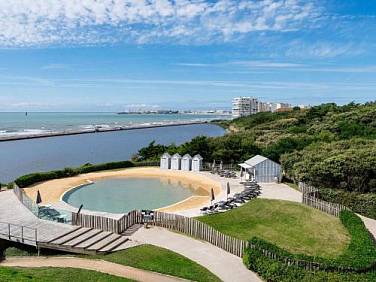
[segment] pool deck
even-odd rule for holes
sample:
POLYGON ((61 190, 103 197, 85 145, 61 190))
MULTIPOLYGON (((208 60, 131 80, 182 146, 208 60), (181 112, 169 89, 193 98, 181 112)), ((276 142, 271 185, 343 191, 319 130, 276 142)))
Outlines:
MULTIPOLYGON (((137 177, 146 177, 167 178, 171 180, 191 185, 194 190, 194 195, 182 201, 169 206, 160 208, 159 211, 170 212, 175 212, 187 210, 195 208, 199 208, 207 204, 210 199, 210 192, 212 187, 216 196, 221 196, 224 192, 221 183, 210 177, 210 173, 198 173, 186 171, 163 170, 153 167, 147 167, 143 168, 132 168, 117 170, 99 172, 84 174, 68 178, 58 179, 48 181, 40 183, 28 188, 23 189, 31 199, 36 199, 37 192, 39 189, 42 200, 42 204, 49 204, 57 208, 68 210, 78 210, 62 201, 62 197, 67 191, 99 179, 112 178, 137 177)), ((111 217, 116 218, 120 215, 100 212, 84 211, 92 214, 105 215, 111 217)))

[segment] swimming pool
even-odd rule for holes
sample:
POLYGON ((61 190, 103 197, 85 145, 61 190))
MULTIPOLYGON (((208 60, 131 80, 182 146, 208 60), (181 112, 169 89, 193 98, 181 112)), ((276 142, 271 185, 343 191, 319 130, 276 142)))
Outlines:
POLYGON ((158 178, 154 177, 146 178, 127 177, 125 178, 112 178, 95 180, 93 184, 83 186, 70 190, 63 195, 62 200, 75 207, 79 207, 82 203, 84 209, 96 211, 115 213, 126 213, 135 209, 156 209, 174 204, 194 195, 194 189, 191 185, 183 184, 182 182, 165 178, 158 178))

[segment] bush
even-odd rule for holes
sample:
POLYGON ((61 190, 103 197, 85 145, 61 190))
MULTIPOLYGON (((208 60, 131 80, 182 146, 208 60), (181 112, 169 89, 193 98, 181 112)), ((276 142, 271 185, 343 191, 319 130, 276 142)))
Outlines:
POLYGON ((376 272, 358 273, 335 272, 315 271, 309 271, 296 266, 288 266, 281 262, 265 257, 260 250, 251 249, 247 249, 243 258, 244 262, 249 269, 256 272, 264 279, 271 282, 285 282, 298 281, 311 282, 334 281, 343 281, 366 282, 376 281, 376 272))
POLYGON ((93 165, 89 164, 90 165, 85 165, 79 168, 79 173, 86 173, 98 171, 125 168, 133 167, 134 166, 133 162, 129 161, 122 161, 118 162, 112 162, 100 164, 93 165))
POLYGON ((376 193, 368 193, 364 194, 355 192, 347 192, 343 190, 337 189, 321 188, 319 191, 319 198, 326 201, 331 202, 338 203, 346 206, 355 212, 371 218, 376 219, 376 193))
MULTIPOLYGON (((315 271, 315 281, 322 281, 318 277, 325 280, 331 277, 337 281, 345 281, 345 275, 352 275, 356 281, 363 281, 360 279, 368 279, 375 277, 376 261, 376 247, 371 237, 360 218, 351 211, 346 210, 341 212, 340 219, 350 234, 351 238, 350 244, 343 254, 337 258, 333 259, 329 259, 298 254, 292 254, 267 241, 255 237, 250 240, 250 244, 255 248, 248 248, 244 255, 244 261, 248 268, 255 271, 268 281, 291 281, 288 279, 294 279, 297 281, 311 281, 313 273, 305 269, 304 264, 320 264, 320 271, 315 271), (300 267, 295 264, 292 266, 287 266, 285 262, 286 258, 292 261, 300 261, 300 267), (277 256, 273 259, 267 257, 263 254, 263 249, 277 256)), ((372 280, 362 280, 366 282, 372 280)))
POLYGON ((21 188, 29 186, 39 182, 62 178, 75 176, 82 173, 86 173, 98 171, 116 169, 133 167, 135 165, 130 161, 122 161, 118 162, 113 162, 93 165, 91 164, 86 164, 80 167, 76 168, 66 168, 62 170, 58 170, 47 172, 41 172, 28 174, 20 177, 15 180, 15 183, 21 188))
POLYGON ((15 180, 15 182, 19 187, 23 188, 34 184, 40 182, 49 180, 62 178, 74 176, 79 174, 79 169, 66 168, 63 170, 58 170, 47 172, 41 172, 28 174, 20 177, 15 180))

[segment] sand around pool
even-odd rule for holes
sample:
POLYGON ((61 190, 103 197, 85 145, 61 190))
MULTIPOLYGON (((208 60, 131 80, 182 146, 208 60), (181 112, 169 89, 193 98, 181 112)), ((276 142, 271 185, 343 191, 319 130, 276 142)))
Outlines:
POLYGON ((141 168, 131 168, 83 174, 74 177, 52 180, 37 184, 28 188, 24 188, 27 195, 33 199, 36 199, 37 192, 39 189, 42 200, 42 204, 52 204, 61 201, 62 195, 66 192, 74 188, 99 179, 111 178, 134 177, 138 177, 142 178, 149 177, 154 177, 173 182, 175 181, 179 182, 183 185, 189 185, 192 189, 194 195, 182 201, 166 207, 160 208, 159 210, 167 212, 177 212, 200 207, 207 204, 210 200, 210 192, 212 188, 217 196, 221 193, 221 184, 199 173, 186 171, 181 171, 163 170, 153 167, 143 167, 141 168))

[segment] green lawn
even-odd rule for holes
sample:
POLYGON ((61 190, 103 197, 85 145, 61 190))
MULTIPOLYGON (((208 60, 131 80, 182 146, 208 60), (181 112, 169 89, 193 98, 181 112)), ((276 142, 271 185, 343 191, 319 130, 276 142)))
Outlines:
MULTIPOLYGON (((151 245, 141 245, 121 251, 105 255, 99 255, 89 256, 81 255, 80 257, 88 259, 100 259, 137 268, 161 273, 196 281, 221 281, 217 277, 205 268, 185 257, 169 250, 151 245)), ((6 248, 5 255, 6 257, 15 256, 31 256, 36 255, 35 248, 29 248, 21 246, 6 248)), ((44 251, 42 255, 47 256, 55 255, 62 256, 62 252, 44 251)), ((34 272, 30 272, 30 277, 34 277, 33 273, 38 274, 37 270, 34 272)), ((0 282, 4 281, 0 275, 0 282)), ((52 268, 49 270, 53 271, 56 269, 52 268)), ((117 280, 107 280, 110 281, 119 281, 117 280)), ((79 272, 82 270, 76 270, 79 272)))
POLYGON ((99 272, 81 269, 65 268, 20 268, 0 267, 0 281, 4 282, 7 281, 22 282, 26 281, 37 282, 87 282, 91 281, 100 282, 129 282, 133 280, 131 280, 101 273, 99 272))
POLYGON ((220 281, 220 279, 203 267, 187 258, 169 250, 151 245, 142 245, 106 255, 92 256, 90 258, 107 260, 116 263, 131 266, 136 268, 148 270, 196 281, 208 282, 213 281, 220 281))
POLYGON ((197 219, 212 226, 216 229, 224 233, 243 240, 248 240, 255 236, 276 244, 276 245, 293 253, 302 253, 308 255, 325 257, 329 258, 338 256, 345 250, 349 243, 350 237, 346 229, 341 223, 339 219, 314 209, 301 204, 287 201, 262 199, 254 199, 246 204, 229 212, 199 217, 197 219))

